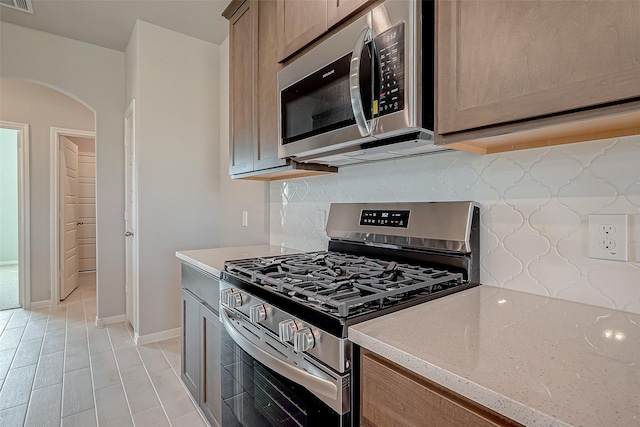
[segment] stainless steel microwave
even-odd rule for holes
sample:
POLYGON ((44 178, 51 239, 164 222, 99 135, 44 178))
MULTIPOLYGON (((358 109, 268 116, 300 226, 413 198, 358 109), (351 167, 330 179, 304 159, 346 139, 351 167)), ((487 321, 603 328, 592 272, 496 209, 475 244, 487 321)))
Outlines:
POLYGON ((297 161, 320 163, 336 166, 444 150, 433 143, 434 104, 434 1, 387 0, 365 15, 311 49, 278 72, 279 157, 293 158, 297 161))

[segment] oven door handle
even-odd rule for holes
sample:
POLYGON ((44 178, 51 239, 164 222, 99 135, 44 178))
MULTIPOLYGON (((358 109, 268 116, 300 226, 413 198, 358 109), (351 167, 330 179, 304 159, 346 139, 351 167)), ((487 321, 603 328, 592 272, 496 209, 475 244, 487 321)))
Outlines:
POLYGON ((338 399, 338 390, 334 383, 311 374, 306 371, 295 367, 261 349, 244 337, 242 333, 236 329, 229 317, 229 315, 223 307, 221 310, 221 319, 224 327, 233 340, 237 344, 252 357, 270 369, 291 380, 303 386, 312 392, 317 393, 334 400, 338 399))
POLYGON ((370 136, 374 127, 372 118, 371 122, 367 121, 364 113, 364 109, 361 96, 360 85, 360 64, 362 51, 366 43, 373 40, 371 28, 367 26, 361 33, 358 38, 352 54, 349 77, 350 92, 351 104, 357 127, 362 137, 370 136))

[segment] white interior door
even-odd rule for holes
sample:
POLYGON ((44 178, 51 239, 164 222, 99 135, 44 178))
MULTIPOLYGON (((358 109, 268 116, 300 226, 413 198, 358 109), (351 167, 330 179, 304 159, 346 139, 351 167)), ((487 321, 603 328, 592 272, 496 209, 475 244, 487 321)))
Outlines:
POLYGON ((125 200, 126 276, 126 318, 131 324, 136 332, 138 331, 137 318, 138 263, 138 237, 136 233, 137 223, 137 177, 136 162, 135 139, 135 101, 133 101, 125 114, 125 200))
POLYGON ((79 145, 78 162, 78 236, 79 272, 96 271, 96 192, 95 153, 83 151, 82 145, 79 145))
POLYGON ((78 146, 65 137, 60 137, 61 157, 61 177, 60 181, 61 185, 60 193, 63 201, 61 204, 62 210, 60 217, 62 234, 61 245, 61 253, 64 254, 61 258, 61 264, 60 299, 63 300, 78 286, 78 271, 79 267, 78 244, 78 218, 77 214, 78 178, 78 146))

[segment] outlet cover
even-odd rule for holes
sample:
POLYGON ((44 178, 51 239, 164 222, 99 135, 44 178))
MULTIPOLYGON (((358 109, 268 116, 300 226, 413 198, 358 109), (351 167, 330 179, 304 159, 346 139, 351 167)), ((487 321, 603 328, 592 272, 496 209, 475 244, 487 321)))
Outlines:
POLYGON ((628 222, 627 215, 621 214, 608 214, 606 215, 589 215, 589 258, 623 261, 628 261, 628 222))

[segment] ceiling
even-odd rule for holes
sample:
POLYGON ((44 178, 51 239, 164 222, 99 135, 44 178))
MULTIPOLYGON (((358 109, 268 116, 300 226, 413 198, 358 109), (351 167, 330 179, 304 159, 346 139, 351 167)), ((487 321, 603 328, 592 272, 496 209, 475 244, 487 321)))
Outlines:
POLYGON ((228 4, 230 0, 32 0, 34 14, 24 12, 6 7, 0 7, 0 20, 22 26, 121 51, 125 50, 136 19, 142 20, 183 34, 217 44, 221 43, 228 36, 228 22, 221 14, 228 4))

